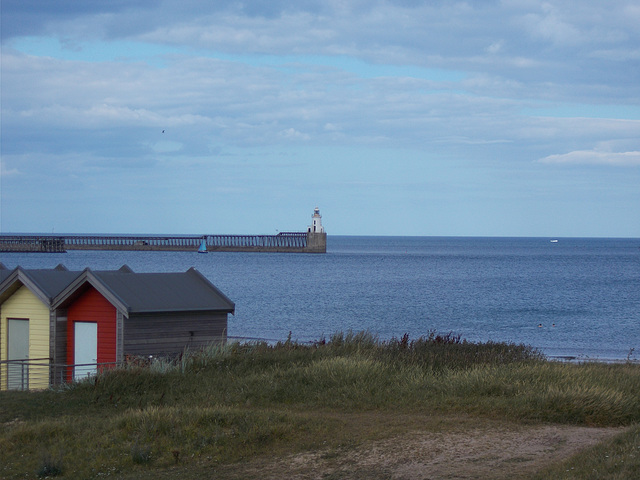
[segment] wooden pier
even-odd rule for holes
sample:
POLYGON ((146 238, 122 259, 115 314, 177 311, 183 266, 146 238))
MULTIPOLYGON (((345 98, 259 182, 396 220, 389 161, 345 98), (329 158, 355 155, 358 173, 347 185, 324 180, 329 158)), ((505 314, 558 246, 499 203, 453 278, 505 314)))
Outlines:
POLYGON ((326 253, 326 233, 298 232, 282 232, 276 235, 210 235, 188 236, 86 235, 0 235, 0 252, 32 252, 63 253, 69 250, 123 250, 146 251, 198 251, 204 243, 207 252, 221 251, 236 252, 326 253))

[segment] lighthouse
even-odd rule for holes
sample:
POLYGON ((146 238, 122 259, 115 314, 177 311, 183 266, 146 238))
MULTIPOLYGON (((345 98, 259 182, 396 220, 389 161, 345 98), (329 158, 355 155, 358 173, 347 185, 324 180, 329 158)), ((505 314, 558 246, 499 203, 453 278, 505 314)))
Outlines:
POLYGON ((315 207, 314 212, 312 216, 312 225, 308 227, 308 233, 324 233, 324 228, 323 230, 321 219, 322 217, 319 211, 319 207, 315 207))
POLYGON ((307 251, 315 253, 326 253, 326 234, 322 225, 321 216, 318 207, 315 207, 312 217, 312 224, 308 227, 307 234, 307 251))

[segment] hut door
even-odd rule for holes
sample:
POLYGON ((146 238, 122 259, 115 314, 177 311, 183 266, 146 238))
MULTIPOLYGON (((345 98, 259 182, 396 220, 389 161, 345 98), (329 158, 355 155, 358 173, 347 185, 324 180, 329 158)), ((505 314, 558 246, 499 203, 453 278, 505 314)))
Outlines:
POLYGON ((15 362, 10 362, 8 366, 8 389, 28 390, 28 368, 29 346, 29 320, 25 319, 8 319, 8 360, 12 360, 15 362))
POLYGON ((93 322, 74 322, 74 365, 74 380, 77 381, 92 375, 95 375, 97 371, 97 323, 93 322))

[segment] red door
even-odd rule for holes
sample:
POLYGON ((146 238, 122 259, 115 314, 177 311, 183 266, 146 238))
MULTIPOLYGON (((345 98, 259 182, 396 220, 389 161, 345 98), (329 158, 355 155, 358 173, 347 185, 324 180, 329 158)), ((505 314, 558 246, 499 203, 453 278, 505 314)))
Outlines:
POLYGON ((117 311, 115 307, 94 288, 90 288, 71 304, 68 309, 67 342, 67 364, 72 365, 77 363, 75 356, 76 349, 75 322, 92 322, 97 324, 97 364, 112 364, 116 362, 116 327, 117 311))

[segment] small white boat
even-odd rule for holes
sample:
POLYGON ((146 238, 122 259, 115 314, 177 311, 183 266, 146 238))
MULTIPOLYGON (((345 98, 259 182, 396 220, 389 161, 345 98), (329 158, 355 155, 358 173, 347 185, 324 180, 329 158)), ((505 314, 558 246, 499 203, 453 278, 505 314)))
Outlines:
POLYGON ((556 239, 551 239, 550 242, 553 243, 558 243, 558 240, 556 239))

